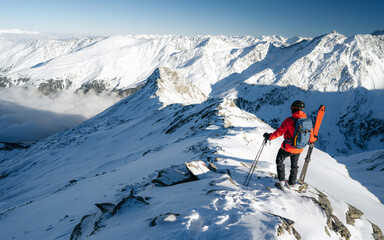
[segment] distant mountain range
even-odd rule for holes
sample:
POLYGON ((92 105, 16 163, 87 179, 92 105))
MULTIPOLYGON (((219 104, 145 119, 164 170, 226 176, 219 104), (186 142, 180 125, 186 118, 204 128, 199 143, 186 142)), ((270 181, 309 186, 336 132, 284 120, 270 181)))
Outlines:
POLYGON ((320 148, 334 155, 348 154, 371 150, 381 149, 384 143, 383 114, 384 62, 384 44, 383 37, 378 30, 371 35, 360 35, 346 37, 336 32, 329 33, 312 39, 299 37, 288 39, 277 36, 255 38, 250 37, 202 36, 191 37, 175 36, 114 36, 106 37, 61 39, 36 33, 0 32, 0 87, 25 86, 33 86, 46 95, 59 90, 82 91, 86 92, 93 90, 97 92, 116 91, 125 96, 135 92, 157 68, 164 67, 172 70, 202 96, 190 101, 201 102, 210 97, 217 97, 229 88, 236 89, 236 94, 231 97, 236 98, 240 107, 257 115, 275 128, 285 115, 289 114, 288 105, 299 97, 307 103, 307 112, 312 115, 320 104, 326 105, 328 111, 321 133, 320 148))

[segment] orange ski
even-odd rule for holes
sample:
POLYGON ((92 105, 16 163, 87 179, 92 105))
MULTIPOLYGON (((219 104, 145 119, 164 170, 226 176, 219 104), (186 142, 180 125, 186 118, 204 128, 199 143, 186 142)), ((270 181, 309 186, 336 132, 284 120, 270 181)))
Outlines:
POLYGON ((316 137, 317 137, 320 127, 324 114, 325 110, 325 106, 323 105, 321 105, 318 111, 318 112, 314 128, 313 132, 315 136, 316 137))

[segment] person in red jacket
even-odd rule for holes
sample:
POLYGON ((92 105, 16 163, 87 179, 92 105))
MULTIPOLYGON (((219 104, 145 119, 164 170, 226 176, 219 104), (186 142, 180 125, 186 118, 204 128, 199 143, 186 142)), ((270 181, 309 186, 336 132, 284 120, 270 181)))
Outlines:
MULTIPOLYGON (((293 146, 287 142, 288 139, 292 139, 294 134, 294 127, 295 121, 291 117, 287 117, 283 122, 279 128, 274 132, 272 134, 268 133, 264 133, 263 137, 267 140, 272 140, 281 136, 284 135, 284 141, 281 146, 278 152, 276 159, 278 180, 282 186, 287 185, 290 187, 294 187, 296 181, 298 170, 298 162, 300 155, 304 149, 299 149, 293 146), (284 161, 289 156, 291 160, 291 166, 290 173, 288 181, 285 181, 285 168, 284 161)), ((292 113, 292 117, 296 119, 303 118, 307 118, 307 115, 303 111, 305 105, 303 101, 297 100, 292 103, 291 107, 292 113)), ((311 130, 311 135, 310 142, 314 142, 316 140, 313 135, 311 130)))

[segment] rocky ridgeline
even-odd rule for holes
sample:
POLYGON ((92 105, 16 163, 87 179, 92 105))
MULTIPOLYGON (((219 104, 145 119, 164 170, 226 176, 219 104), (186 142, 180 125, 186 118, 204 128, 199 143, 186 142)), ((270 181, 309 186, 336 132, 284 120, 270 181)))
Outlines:
MULTIPOLYGON (((121 200, 116 203, 94 203, 98 210, 93 213, 83 216, 79 223, 75 227, 72 232, 70 239, 75 240, 85 239, 97 235, 101 232, 108 232, 108 228, 113 228, 115 224, 128 224, 126 219, 121 218, 122 215, 130 215, 138 209, 142 212, 147 212, 150 216, 150 208, 152 204, 156 205, 159 201, 145 195, 150 193, 152 188, 159 188, 170 187, 198 181, 200 177, 194 175, 183 165, 175 165, 152 174, 152 179, 145 180, 141 183, 126 186, 121 189, 121 200), (117 217, 116 221, 112 220, 117 217)), ((334 213, 332 206, 326 194, 308 185, 306 190, 295 193, 301 197, 302 201, 309 201, 314 204, 314 208, 318 208, 323 212, 325 225, 324 228, 325 233, 331 238, 337 236, 341 239, 349 240, 353 237, 346 224, 354 228, 356 220, 362 220, 364 213, 353 206, 349 205, 344 217, 341 221, 334 213)), ((243 195, 246 190, 231 179, 229 170, 219 172, 215 164, 209 163, 210 169, 218 173, 207 173, 209 181, 208 188, 204 188, 206 198, 214 199, 210 202, 229 202, 238 195, 243 195), (223 187, 222 182, 228 182, 234 189, 223 187)), ((183 235, 183 226, 188 215, 185 211, 179 212, 165 212, 170 209, 163 209, 164 213, 146 219, 140 224, 146 224, 152 228, 164 226, 168 228, 180 228, 180 233, 175 237, 190 236, 188 237, 206 236, 203 228, 196 231, 202 231, 201 233, 189 231, 183 235)), ((290 235, 296 239, 302 239, 301 234, 294 228, 295 222, 285 217, 267 212, 262 213, 275 219, 276 225, 270 226, 275 229, 275 235, 278 239, 286 234, 290 235)), ((381 229, 371 221, 371 230, 373 239, 378 240, 384 239, 381 229)), ((269 182, 266 186, 266 191, 275 191, 269 186, 273 181, 274 174, 269 173, 269 176, 262 176, 264 183, 269 182)), ((216 208, 217 212, 210 216, 219 215, 224 213, 229 210, 224 207, 216 208)), ((229 226, 238 222, 241 216, 235 221, 230 221, 224 222, 222 227, 229 226)), ((245 214, 244 203, 237 214, 245 214)), ((175 199, 169 199, 170 202, 175 201, 175 199)), ((253 205, 252 201, 248 204, 253 205)), ((317 228, 320 226, 311 226, 317 228)))

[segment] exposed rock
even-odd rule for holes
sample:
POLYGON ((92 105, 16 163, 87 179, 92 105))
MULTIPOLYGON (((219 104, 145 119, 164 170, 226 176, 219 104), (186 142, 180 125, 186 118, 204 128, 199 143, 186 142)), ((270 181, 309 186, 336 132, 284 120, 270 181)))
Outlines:
POLYGON ((132 88, 128 88, 123 90, 112 90, 114 91, 118 91, 118 95, 124 98, 128 96, 133 94, 142 88, 145 84, 144 82, 143 84, 141 84, 137 86, 132 88))
POLYGON ((380 228, 376 225, 371 222, 370 222, 372 226, 373 231, 372 235, 375 240, 384 240, 384 236, 380 228))
POLYGON ((106 81, 100 80, 94 80, 88 83, 83 85, 79 90, 81 90, 85 93, 87 93, 91 90, 93 90, 97 93, 100 93, 105 91, 108 86, 108 83, 106 81))
POLYGON ((384 35, 384 30, 377 30, 373 32, 372 31, 371 35, 378 35, 376 36, 380 35, 384 35))
POLYGON ((202 129, 207 127, 211 125, 212 118, 213 120, 217 114, 217 108, 219 103, 216 99, 212 99, 207 101, 205 105, 193 105, 183 106, 181 110, 175 114, 175 118, 169 125, 171 126, 163 131, 167 134, 171 134, 175 132, 175 131, 183 126, 187 125, 189 123, 193 122, 191 129, 191 134, 202 129), (182 114, 185 112, 191 110, 191 109, 196 111, 191 111, 187 114, 182 114), (201 106, 205 107, 200 110, 201 106))
POLYGON ((324 226, 324 229, 326 233, 330 238, 331 236, 327 226, 324 226))
POLYGON ((0 88, 8 88, 12 86, 13 85, 11 79, 10 79, 6 77, 1 77, 0 75, 0 88))
POLYGON ((45 81, 38 86, 38 89, 42 94, 47 95, 48 95, 57 91, 58 90, 63 90, 65 87, 64 81, 62 80, 58 80, 50 79, 45 81))
POLYGON ((365 151, 369 147, 365 144, 373 138, 384 134, 384 130, 382 126, 384 125, 384 119, 375 118, 375 115, 372 111, 361 113, 360 112, 359 106, 366 102, 366 96, 364 96, 362 100, 358 101, 356 105, 352 107, 348 107, 348 113, 342 116, 337 124, 336 124, 340 129, 342 133, 350 144, 354 144, 365 151))
MULTIPOLYGON (((4 76, 0 76, 0 88, 8 88, 16 85, 20 85, 24 83, 26 83, 31 80, 30 78, 26 77, 21 77, 15 80, 8 78, 4 76)), ((0 71, 1 73, 1 69, 0 71)))
POLYGON ((228 174, 231 178, 231 173, 229 169, 221 169, 217 168, 217 166, 212 163, 209 163, 208 166, 209 169, 214 172, 224 174, 228 174))
POLYGON ((262 105, 266 105, 277 106, 285 104, 289 99, 290 96, 294 96, 300 94, 298 93, 303 92, 301 89, 293 87, 294 86, 289 86, 285 88, 274 88, 255 101, 248 101, 248 100, 241 97, 237 97, 239 98, 234 103, 240 108, 247 111, 255 113, 260 109, 262 105))
POLYGON ((110 213, 110 214, 114 212, 114 210, 116 207, 117 206, 111 203, 101 203, 99 204, 95 204, 101 211, 103 214, 110 213))
POLYGON ((358 209, 350 205, 348 205, 348 211, 346 213, 346 220, 347 224, 354 225, 355 221, 355 219, 360 219, 360 218, 364 213, 362 212, 358 209))
POLYGON ((169 168, 164 169, 159 171, 158 176, 151 182, 156 184, 156 186, 170 186, 182 183, 189 182, 197 180, 197 178, 192 175, 185 166, 183 163, 182 165, 172 166, 169 168))
POLYGON ((158 69, 161 78, 157 78, 156 80, 158 88, 156 94, 160 99, 160 101, 166 105, 177 102, 178 103, 187 104, 200 103, 206 100, 207 96, 201 91, 199 87, 198 87, 187 79, 179 75, 180 74, 176 71, 168 68, 162 67, 158 69), (171 98, 169 94, 167 94, 171 92, 177 92, 179 95, 176 100, 173 94, 171 98))
POLYGON ((5 178, 9 176, 10 172, 3 172, 0 176, 0 180, 5 178))
POLYGON ((368 171, 384 171, 384 151, 377 151, 377 152, 368 158, 360 160, 358 163, 358 164, 362 164, 367 165, 369 166, 365 169, 368 171))
POLYGON ((347 240, 351 238, 351 234, 345 225, 333 214, 333 210, 331 204, 326 195, 318 190, 318 199, 312 198, 313 202, 317 204, 324 212, 327 218, 327 222, 326 223, 328 228, 338 234, 343 238, 347 240))
POLYGON ((30 145, 23 144, 17 143, 1 142, 0 143, 0 150, 11 151, 15 149, 26 149, 30 147, 30 145))
POLYGON ((89 214, 91 215, 87 215, 83 216, 79 224, 76 225, 72 232, 71 237, 70 235, 70 240, 76 240, 80 238, 80 237, 84 235, 88 235, 94 231, 93 228, 91 229, 87 226, 92 225, 94 225, 96 214, 89 214))
POLYGON ((121 208, 126 207, 130 207, 134 205, 141 204, 149 205, 149 203, 145 200, 149 200, 148 199, 147 197, 135 196, 131 194, 131 195, 122 199, 116 206, 113 210, 112 215, 115 215, 121 208))
POLYGON ((297 232, 293 226, 295 223, 294 221, 274 214, 268 213, 270 214, 279 217, 281 221, 281 224, 278 226, 277 231, 277 235, 278 237, 282 235, 285 231, 292 235, 298 240, 302 239, 301 238, 301 235, 297 232))
POLYGON ((139 204, 149 205, 150 204, 146 201, 150 198, 138 196, 133 196, 133 189, 132 189, 129 196, 125 197, 119 202, 115 205, 111 203, 105 203, 95 204, 102 213, 96 213, 83 216, 79 224, 76 225, 72 232, 70 240, 76 240, 83 236, 89 236, 95 234, 100 228, 104 227, 103 221, 114 216, 117 212, 123 208, 132 207, 132 206, 136 207, 139 204))

